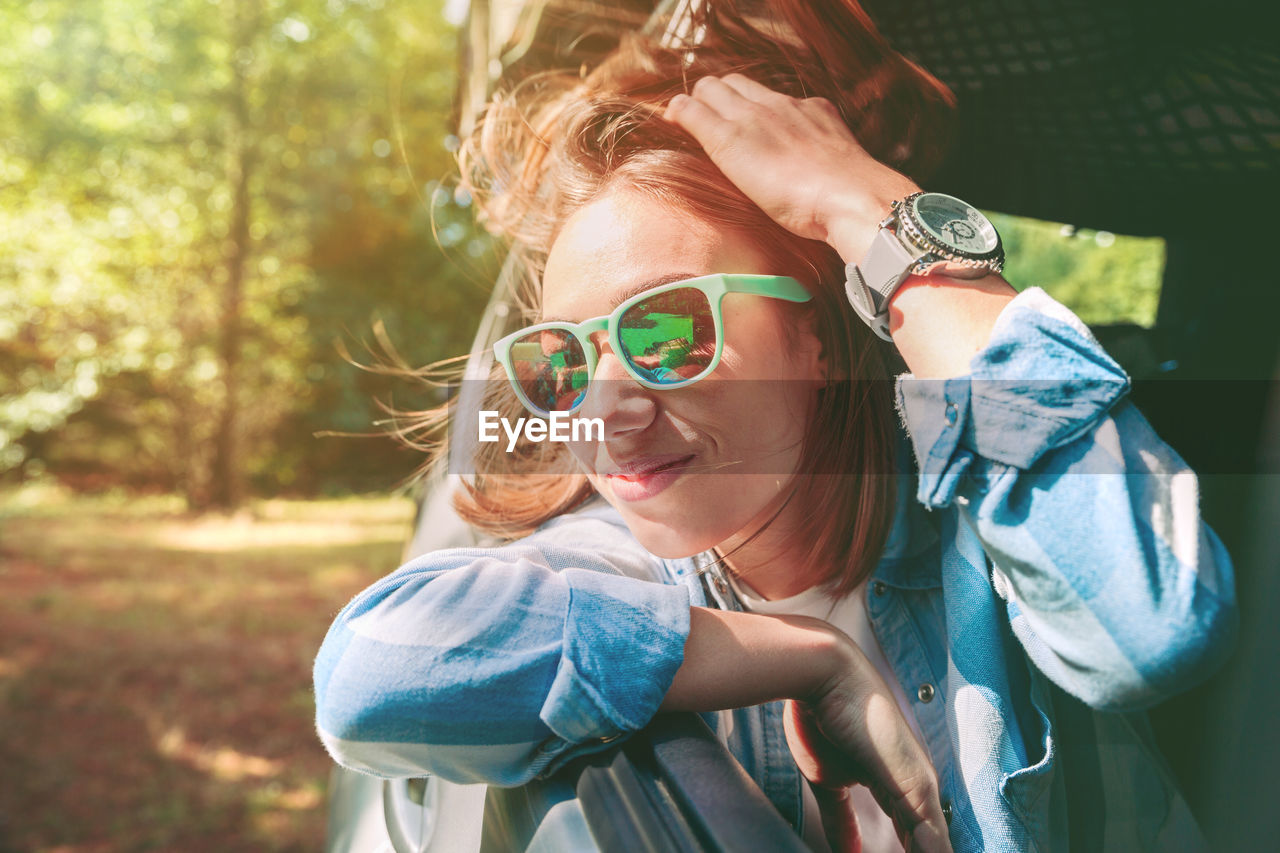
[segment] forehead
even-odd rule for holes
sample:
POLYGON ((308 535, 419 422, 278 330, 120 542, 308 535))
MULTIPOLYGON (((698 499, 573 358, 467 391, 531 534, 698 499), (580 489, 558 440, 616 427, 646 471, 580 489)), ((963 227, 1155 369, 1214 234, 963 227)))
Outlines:
POLYGON ((627 188, 612 188, 568 218, 550 251, 543 277, 543 318, 577 320, 606 314, 629 294, 669 281, 716 272, 763 272, 758 255, 744 236, 709 223, 687 212, 627 188))

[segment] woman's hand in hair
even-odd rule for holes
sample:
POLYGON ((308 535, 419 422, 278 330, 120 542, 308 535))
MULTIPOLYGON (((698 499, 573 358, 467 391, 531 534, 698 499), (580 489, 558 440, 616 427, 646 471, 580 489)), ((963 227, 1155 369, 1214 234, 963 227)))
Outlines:
POLYGON ((891 203, 920 189, 910 179, 872 158, 857 141, 834 104, 823 98, 798 99, 775 91, 740 74, 730 74, 723 77, 707 76, 696 81, 690 94, 674 96, 663 117, 688 131, 729 179, 776 222, 801 237, 826 241, 847 261, 862 260, 882 220, 889 212, 891 203))
MULTIPOLYGON (((863 149, 834 105, 823 98, 797 99, 774 91, 741 75, 699 78, 689 95, 678 95, 669 103, 664 117, 685 129, 700 143, 714 163, 749 198, 781 225, 801 237, 826 241, 846 263, 862 261, 892 203, 919 189, 910 179, 874 159, 863 149)), ((943 378, 967 374, 971 359, 986 343, 996 319, 1015 292, 998 274, 966 281, 936 275, 926 277, 910 276, 889 302, 890 328, 897 349, 916 378, 943 378)))

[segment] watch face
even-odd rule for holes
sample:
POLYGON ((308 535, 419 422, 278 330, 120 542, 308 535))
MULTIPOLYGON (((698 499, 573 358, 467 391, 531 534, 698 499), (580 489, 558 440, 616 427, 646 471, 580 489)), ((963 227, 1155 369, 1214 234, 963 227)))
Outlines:
POLYGON ((911 214, 928 236, 947 247, 969 255, 986 255, 997 250, 1000 244, 996 229, 983 214, 969 204, 951 196, 939 193, 923 193, 911 201, 911 214))

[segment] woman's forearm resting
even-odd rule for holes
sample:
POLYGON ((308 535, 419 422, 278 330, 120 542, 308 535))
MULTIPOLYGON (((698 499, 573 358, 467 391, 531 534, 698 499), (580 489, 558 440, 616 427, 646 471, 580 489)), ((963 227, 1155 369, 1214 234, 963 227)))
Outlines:
POLYGON ((748 706, 780 699, 806 699, 817 694, 832 677, 849 663, 850 643, 845 636, 821 620, 804 617, 781 617, 694 607, 691 613, 690 632, 682 663, 662 703, 661 710, 705 711, 748 706))

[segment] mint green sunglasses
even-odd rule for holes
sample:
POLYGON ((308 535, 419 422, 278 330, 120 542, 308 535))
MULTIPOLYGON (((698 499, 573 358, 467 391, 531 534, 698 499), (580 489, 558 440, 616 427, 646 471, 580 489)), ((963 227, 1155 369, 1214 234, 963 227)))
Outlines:
POLYGON ((524 328, 495 342, 493 350, 523 405, 536 415, 576 411, 583 403, 589 382, 599 360, 591 335, 606 331, 611 348, 632 378, 649 389, 672 389, 684 387, 705 377, 717 368, 723 351, 722 300, 727 293, 743 293, 802 303, 813 298, 796 279, 783 276, 714 274, 662 285, 625 300, 610 314, 579 323, 549 322, 524 328))

